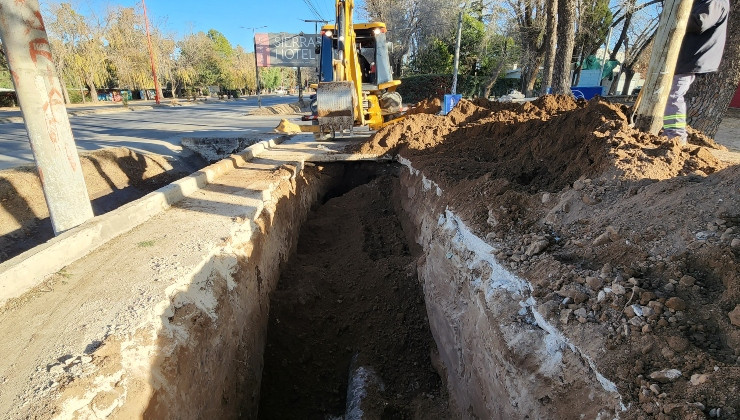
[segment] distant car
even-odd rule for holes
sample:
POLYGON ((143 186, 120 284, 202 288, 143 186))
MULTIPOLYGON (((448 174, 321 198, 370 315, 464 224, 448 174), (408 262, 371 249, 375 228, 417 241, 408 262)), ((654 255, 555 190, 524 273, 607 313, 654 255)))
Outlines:
POLYGON ((275 94, 279 95, 283 95, 287 94, 287 90, 283 87, 281 87, 275 90, 275 94))

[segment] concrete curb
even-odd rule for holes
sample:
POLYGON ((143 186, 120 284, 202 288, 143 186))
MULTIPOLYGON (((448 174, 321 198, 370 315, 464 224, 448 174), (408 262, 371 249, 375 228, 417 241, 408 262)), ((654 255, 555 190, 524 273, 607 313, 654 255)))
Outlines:
POLYGON ((191 194, 207 185, 222 174, 240 166, 260 155, 268 149, 285 141, 286 136, 277 136, 248 147, 243 153, 229 157, 206 167, 201 170, 150 193, 143 197, 105 214, 96 217, 36 247, 0 264, 0 308, 10 299, 20 296, 39 284, 47 277, 86 255, 116 237, 133 229, 191 194))

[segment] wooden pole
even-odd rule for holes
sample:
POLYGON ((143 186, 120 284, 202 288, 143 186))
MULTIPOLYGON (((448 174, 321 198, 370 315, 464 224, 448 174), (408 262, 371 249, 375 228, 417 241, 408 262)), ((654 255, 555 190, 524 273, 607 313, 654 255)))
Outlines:
POLYGON ((649 63, 646 81, 641 91, 642 99, 636 110, 636 127, 640 130, 654 134, 658 134, 663 125, 663 115, 668 98, 681 44, 684 36, 693 1, 689 0, 665 0, 652 52, 649 63))
POLYGON ((0 0, 0 34, 27 131, 55 234, 68 230, 94 217, 62 94, 61 85, 53 63, 51 50, 37 0, 0 0))

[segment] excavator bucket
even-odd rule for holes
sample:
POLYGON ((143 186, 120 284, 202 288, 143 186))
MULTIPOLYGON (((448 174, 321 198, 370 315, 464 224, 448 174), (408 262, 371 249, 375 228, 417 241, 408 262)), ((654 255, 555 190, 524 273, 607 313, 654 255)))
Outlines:
POLYGON ((324 133, 341 131, 345 129, 352 129, 355 119, 354 110, 355 96, 354 83, 346 81, 328 82, 319 83, 317 90, 317 113, 320 132, 324 133))

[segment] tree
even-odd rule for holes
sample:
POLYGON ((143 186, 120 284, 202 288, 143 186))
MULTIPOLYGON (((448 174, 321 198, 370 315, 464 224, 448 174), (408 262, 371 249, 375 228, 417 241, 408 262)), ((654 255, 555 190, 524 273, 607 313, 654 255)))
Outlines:
POLYGON ((527 96, 531 96, 538 73, 544 59, 545 51, 544 35, 546 14, 544 0, 517 0, 515 4, 512 0, 507 0, 513 13, 513 19, 518 28, 521 51, 521 88, 527 96))
POLYGON ((594 55, 605 41, 611 24, 613 20, 613 15, 609 8, 609 0, 593 0, 586 2, 578 2, 578 10, 577 29, 575 41, 574 53, 577 58, 577 63, 573 77, 573 84, 577 85, 579 81, 581 71, 585 62, 588 57, 594 55))
POLYGON ((144 28, 143 16, 139 14, 132 8, 119 7, 110 10, 107 17, 107 26, 106 37, 108 41, 109 59, 118 87, 135 89, 142 88, 153 88, 154 84, 152 78, 147 39, 144 28))
POLYGON ((437 38, 435 38, 430 45, 415 53, 410 62, 410 69, 412 73, 421 74, 431 74, 452 73, 453 56, 450 52, 450 48, 449 44, 437 38))
POLYGON ((576 0, 558 0, 558 18, 557 31, 558 35, 557 48, 553 73, 552 94, 566 94, 571 95, 570 84, 570 68, 572 60, 575 34, 576 0))
POLYGON ((692 85, 687 95, 688 105, 688 123, 693 127, 702 131, 710 137, 714 137, 731 100, 740 82, 740 14, 738 10, 740 3, 736 0, 730 0, 731 10, 729 16, 727 38, 721 66, 718 72, 708 74, 698 78, 692 85))
POLYGON ((387 39, 393 44, 389 56, 393 71, 396 76, 400 76, 402 72, 403 57, 410 51, 418 52, 423 50, 436 39, 445 40, 455 22, 451 17, 457 15, 458 9, 450 6, 448 0, 366 0, 364 4, 364 11, 367 15, 368 20, 384 22, 388 27, 387 39))
MULTIPOLYGON (((655 35, 658 21, 659 13, 656 9, 658 0, 650 0, 638 5, 636 0, 624 0, 613 14, 614 20, 611 26, 619 33, 614 47, 610 55, 610 60, 615 61, 620 50, 624 47, 624 58, 619 73, 609 89, 609 94, 615 94, 622 72, 631 79, 635 71, 634 64, 638 62, 655 35)), ((624 91, 628 91, 630 83, 625 83, 624 91)))
MULTIPOLYGON (((86 17, 76 12, 68 2, 50 6, 49 14, 52 18, 47 25, 51 37, 51 41, 54 52, 54 58, 57 69, 61 77, 63 92, 68 103, 67 83, 82 88, 80 80, 88 87, 92 101, 97 101, 97 87, 107 82, 109 75, 106 68, 107 53, 102 42, 104 27, 96 20, 95 16, 86 17)), ((82 98, 84 102, 84 91, 80 91, 82 98)))
POLYGON ((558 0, 550 0, 547 4, 546 17, 547 15, 546 38, 546 44, 545 61, 541 86, 541 94, 543 95, 547 93, 547 89, 552 86, 552 81, 556 50, 557 40, 557 12, 558 0))

